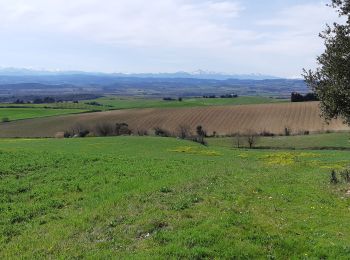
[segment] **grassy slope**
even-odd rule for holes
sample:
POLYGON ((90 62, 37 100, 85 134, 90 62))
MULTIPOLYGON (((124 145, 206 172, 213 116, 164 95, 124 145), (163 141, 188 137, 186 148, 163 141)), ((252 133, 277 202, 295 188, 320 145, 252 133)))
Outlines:
POLYGON ((338 168, 349 162, 349 152, 286 152, 233 150, 221 147, 205 148, 189 142, 171 139, 121 137, 117 138, 104 138, 53 140, 0 139, 0 258, 26 257, 30 258, 69 257, 113 258, 157 257, 219 257, 224 258, 233 257, 252 258, 256 257, 299 258, 311 257, 318 258, 346 258, 350 252, 350 221, 348 217, 350 200, 343 197, 348 187, 342 186, 334 187, 329 185, 329 172, 331 168, 338 168))
POLYGON ((34 108, 0 108, 0 120, 4 118, 8 118, 12 121, 14 120, 25 119, 42 117, 53 116, 69 114, 78 113, 84 112, 84 110, 74 109, 56 109, 34 108))
POLYGON ((109 96, 93 100, 106 106, 110 106, 111 109, 118 109, 141 108, 155 108, 188 107, 209 106, 232 105, 256 104, 275 103, 282 102, 286 102, 286 100, 276 99, 265 97, 242 97, 231 99, 225 99, 217 98, 213 99, 193 98, 187 99, 186 97, 182 102, 176 101, 164 101, 160 99, 133 98, 126 98, 109 96))
MULTIPOLYGON (((264 148, 293 149, 316 149, 339 148, 343 148, 350 149, 350 133, 331 133, 327 134, 306 135, 300 136, 287 136, 265 137, 259 137, 256 147, 260 148, 264 148)), ((236 138, 210 138, 207 142, 211 145, 231 148, 236 145, 236 138)), ((244 147, 248 144, 243 143, 244 147)), ((245 142, 244 137, 242 142, 245 142)))

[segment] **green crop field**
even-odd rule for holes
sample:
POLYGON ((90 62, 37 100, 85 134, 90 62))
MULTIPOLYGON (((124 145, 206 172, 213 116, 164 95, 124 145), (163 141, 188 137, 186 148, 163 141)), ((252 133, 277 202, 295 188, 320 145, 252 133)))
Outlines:
POLYGON ((349 151, 311 151, 235 150, 217 146, 204 147, 194 143, 170 138, 138 137, 119 137, 112 138, 60 139, 0 139, 0 259, 79 258, 101 259, 116 258, 211 258, 328 259, 346 259, 350 253, 350 230, 348 184, 342 184, 330 185, 330 170, 339 170, 349 164, 349 151))
MULTIPOLYGON (((110 109, 120 109, 143 108, 166 108, 187 107, 210 106, 235 105, 261 104, 270 103, 274 103, 287 102, 288 100, 277 99, 273 98, 265 97, 249 97, 227 98, 188 98, 184 98, 183 101, 165 101, 161 99, 149 99, 145 98, 125 97, 108 96, 93 100, 94 101, 110 109)), ((87 102, 93 102, 91 101, 84 101, 87 102)))
MULTIPOLYGON (((307 149, 311 150, 330 149, 350 149, 350 132, 344 132, 342 133, 314 134, 315 135, 286 136, 264 137, 259 137, 257 141, 256 148, 288 149, 307 149)), ((208 139, 208 143, 211 145, 232 148, 237 146, 237 137, 226 137, 224 138, 212 138, 208 139)), ((241 137, 240 145, 244 147, 249 147, 244 137, 241 137)))
POLYGON ((7 121, 4 119, 7 119, 11 121, 22 119, 36 118, 43 117, 62 115, 70 114, 79 113, 85 112, 87 110, 75 109, 58 109, 36 108, 0 108, 0 120, 5 121, 7 121))

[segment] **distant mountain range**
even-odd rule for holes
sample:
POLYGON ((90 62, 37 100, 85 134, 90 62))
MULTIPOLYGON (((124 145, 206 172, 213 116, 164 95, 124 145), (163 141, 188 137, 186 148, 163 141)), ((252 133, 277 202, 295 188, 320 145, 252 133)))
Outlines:
POLYGON ((84 94, 101 95, 142 96, 165 97, 188 97, 208 95, 216 95, 235 94, 249 96, 255 95, 264 96, 289 97, 292 92, 306 93, 308 89, 303 80, 295 79, 286 79, 263 75, 252 74, 250 75, 228 75, 217 73, 202 71, 197 71, 192 73, 184 72, 147 74, 149 73, 131 74, 116 73, 112 74, 102 73, 94 73, 75 71, 40 71, 25 69, 7 68, 5 69, 0 69, 0 97, 11 100, 21 96, 36 95, 54 96, 61 95, 79 95, 84 94))
POLYGON ((173 73, 132 73, 128 74, 124 73, 103 73, 95 72, 73 71, 56 71, 40 70, 36 70, 17 68, 0 68, 0 76, 14 76, 18 77, 23 76, 63 76, 72 75, 108 77, 109 78, 179 78, 204 79, 225 80, 230 79, 253 80, 282 79, 274 76, 259 74, 228 74, 199 70, 192 72, 186 72, 182 71, 173 73))

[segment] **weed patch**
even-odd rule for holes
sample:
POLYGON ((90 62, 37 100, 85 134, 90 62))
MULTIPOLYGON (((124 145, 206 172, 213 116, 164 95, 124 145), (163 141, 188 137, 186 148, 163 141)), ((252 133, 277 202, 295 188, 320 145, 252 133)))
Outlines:
POLYGON ((188 146, 182 146, 184 147, 179 147, 175 149, 171 150, 167 150, 171 152, 190 154, 195 155, 213 156, 221 156, 222 154, 216 151, 204 149, 188 146))

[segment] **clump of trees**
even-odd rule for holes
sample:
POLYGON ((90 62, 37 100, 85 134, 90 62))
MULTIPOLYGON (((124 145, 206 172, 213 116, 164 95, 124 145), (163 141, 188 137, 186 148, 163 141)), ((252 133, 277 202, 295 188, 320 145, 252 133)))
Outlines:
POLYGON ((210 98, 211 99, 216 98, 216 95, 203 95, 203 98, 207 99, 210 98))
POLYGON ((315 93, 308 93, 304 95, 301 94, 297 92, 292 92, 291 97, 291 102, 304 102, 315 101, 319 101, 319 99, 315 93))
POLYGON ((332 0, 332 2, 329 6, 335 8, 339 15, 339 16, 344 18, 345 23, 341 24, 336 22, 331 25, 327 25, 324 31, 319 36, 324 40, 325 48, 326 46, 324 53, 317 57, 318 68, 315 70, 305 70, 303 75, 308 86, 314 91, 321 102, 321 108, 323 116, 328 120, 339 117, 343 118, 346 123, 350 125, 350 39, 350 5, 349 0, 332 0))
POLYGON ((224 94, 226 95, 221 95, 220 98, 238 98, 238 95, 236 94, 224 94))
POLYGON ((92 136, 103 137, 112 136, 131 135, 132 131, 126 123, 118 123, 114 124, 106 122, 102 123, 100 123, 92 127, 88 127, 81 124, 77 124, 69 130, 68 130, 64 132, 64 137, 66 138, 79 137, 86 137, 90 135, 92 136))
MULTIPOLYGON (((236 94, 223 94, 225 95, 221 95, 218 97, 222 98, 238 98, 238 95, 236 94)), ((217 97, 216 95, 215 95, 203 95, 203 98, 208 99, 218 98, 217 97)))
POLYGON ((90 101, 92 102, 87 102, 84 104, 95 106, 103 106, 103 105, 95 101, 90 101))
POLYGON ((169 97, 165 97, 164 96, 163 101, 176 101, 176 99, 169 97))
POLYGON ((54 98, 50 97, 44 97, 46 98, 41 99, 43 98, 35 98, 33 101, 34 104, 41 104, 50 103, 54 103, 57 101, 54 98))

